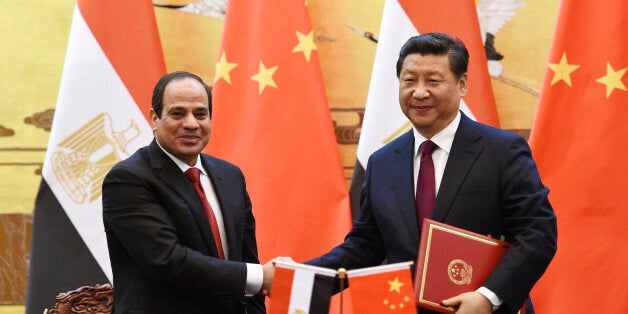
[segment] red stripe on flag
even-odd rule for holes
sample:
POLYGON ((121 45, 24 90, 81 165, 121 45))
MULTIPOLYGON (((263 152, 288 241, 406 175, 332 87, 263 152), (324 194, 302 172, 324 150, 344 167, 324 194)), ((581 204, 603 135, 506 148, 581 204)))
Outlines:
POLYGON ((494 126, 499 127, 499 121, 493 92, 488 71, 485 50, 482 42, 476 8, 474 1, 443 0, 436 1, 430 0, 417 1, 413 0, 399 0, 400 4, 420 34, 431 32, 441 32, 453 35, 462 40, 469 51, 470 55, 468 74, 470 87, 463 99, 478 121, 494 126))
POLYGON ((93 1, 85 0, 78 0, 77 4, 82 15, 97 41, 145 117, 149 122, 148 109, 151 104, 152 88, 161 76, 165 74, 166 70, 152 2, 145 0, 135 0, 131 1, 121 0, 93 1))
POLYGON ((291 295, 293 280, 295 270, 281 267, 276 267, 272 287, 272 294, 270 300, 269 309, 268 314, 276 313, 288 313, 291 295))

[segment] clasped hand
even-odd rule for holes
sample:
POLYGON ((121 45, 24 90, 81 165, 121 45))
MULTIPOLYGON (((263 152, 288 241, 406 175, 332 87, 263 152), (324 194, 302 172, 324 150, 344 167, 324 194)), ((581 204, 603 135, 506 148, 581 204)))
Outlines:
POLYGON ((269 296, 271 291, 273 279, 274 279, 275 267, 273 262, 278 261, 284 261, 295 262, 291 257, 280 256, 275 258, 263 265, 263 281, 261 291, 265 296, 269 296))

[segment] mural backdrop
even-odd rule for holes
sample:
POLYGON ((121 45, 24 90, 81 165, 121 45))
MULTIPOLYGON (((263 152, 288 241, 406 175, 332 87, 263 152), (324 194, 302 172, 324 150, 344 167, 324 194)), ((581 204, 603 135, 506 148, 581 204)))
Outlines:
MULTIPOLYGON (((47 145, 65 54, 74 4, 73 0, 2 1, 3 10, 0 14, 0 67, 3 77, 0 83, 2 99, 0 121, 0 313, 23 313, 29 255, 33 205, 41 178, 41 168, 47 145)), ((352 173, 364 106, 366 99, 384 1, 380 0, 346 1, 328 0, 309 0, 308 4, 328 99, 336 129, 337 141, 348 186, 352 173)), ((527 135, 536 109, 559 5, 559 0, 498 1, 476 1, 480 23, 484 30, 491 76, 501 127, 527 135)), ((162 0, 154 7, 168 71, 185 70, 200 74, 206 81, 212 82, 223 23, 225 1, 162 0)))

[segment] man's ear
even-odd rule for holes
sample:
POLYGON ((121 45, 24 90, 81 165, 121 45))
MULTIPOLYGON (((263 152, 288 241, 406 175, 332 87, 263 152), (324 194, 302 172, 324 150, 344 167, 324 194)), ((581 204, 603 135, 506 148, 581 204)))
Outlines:
POLYGON ((159 117, 152 107, 149 109, 149 113, 152 126, 153 131, 155 131, 159 117))
POLYGON ((468 78, 467 73, 464 73, 458 81, 458 90, 461 98, 462 97, 466 94, 466 93, 468 89, 468 78))

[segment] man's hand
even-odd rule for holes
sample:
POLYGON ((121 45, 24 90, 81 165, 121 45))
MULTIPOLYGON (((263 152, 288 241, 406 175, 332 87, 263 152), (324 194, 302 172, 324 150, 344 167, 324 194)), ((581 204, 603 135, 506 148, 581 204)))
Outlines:
POLYGON ((263 280, 261 292, 266 296, 270 295, 271 288, 272 286, 272 282, 274 278, 275 267, 273 263, 275 261, 289 261, 293 262, 293 259, 290 257, 277 257, 263 265, 263 280))
POLYGON ((483 295, 478 292, 467 292, 454 297, 449 299, 443 300, 442 303, 443 305, 457 308, 455 313, 460 314, 474 313, 481 314, 488 314, 492 313, 492 303, 483 295))

